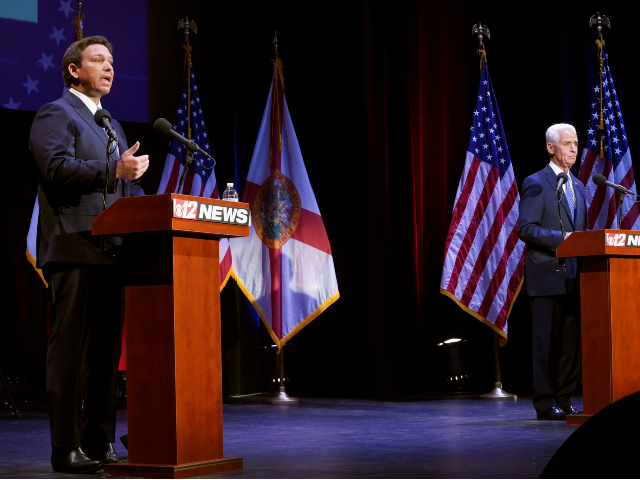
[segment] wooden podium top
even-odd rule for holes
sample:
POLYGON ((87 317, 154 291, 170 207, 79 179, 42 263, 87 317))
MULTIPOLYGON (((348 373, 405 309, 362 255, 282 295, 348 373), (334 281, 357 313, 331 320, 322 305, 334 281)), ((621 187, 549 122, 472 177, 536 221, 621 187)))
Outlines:
POLYGON ((640 232, 628 230, 602 229, 604 230, 596 230, 572 233, 556 250, 556 257, 562 257, 599 256, 599 255, 610 256, 640 256, 640 232))
POLYGON ((164 231, 218 235, 228 237, 248 237, 251 218, 249 204, 175 194, 162 194, 136 197, 119 198, 92 222, 92 235, 123 235, 136 233, 164 231), (239 224, 238 219, 246 219, 245 224, 239 224), (211 207, 218 207, 211 216, 211 207))

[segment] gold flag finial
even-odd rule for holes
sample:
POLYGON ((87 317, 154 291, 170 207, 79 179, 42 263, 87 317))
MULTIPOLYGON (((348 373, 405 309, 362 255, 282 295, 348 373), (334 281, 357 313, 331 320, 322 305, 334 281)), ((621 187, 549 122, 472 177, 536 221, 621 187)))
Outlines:
POLYGON ((191 30, 195 34, 197 34, 197 26, 194 20, 189 21, 188 17, 184 17, 186 18, 180 20, 178 26, 178 30, 182 29, 185 37, 185 42, 188 46, 189 42, 189 34, 191 30))
POLYGON ((482 59, 484 59, 486 63, 486 54, 485 47, 483 41, 484 35, 486 38, 490 38, 490 32, 487 26, 482 24, 481 22, 477 22, 472 28, 472 35, 474 35, 478 38, 479 46, 477 52, 481 57, 480 60, 480 68, 482 68, 482 59))

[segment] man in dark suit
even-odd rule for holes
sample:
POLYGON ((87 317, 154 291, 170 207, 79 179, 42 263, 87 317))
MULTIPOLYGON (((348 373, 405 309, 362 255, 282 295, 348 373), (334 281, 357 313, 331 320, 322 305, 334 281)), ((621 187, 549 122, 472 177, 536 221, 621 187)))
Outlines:
POLYGON ((580 373, 581 347, 580 322, 580 302, 576 258, 559 259, 555 255, 556 248, 573 232, 587 230, 587 214, 585 189, 582 183, 570 173, 571 166, 576 162, 578 150, 577 134, 573 126, 566 124, 558 124, 550 127, 546 132, 547 149, 551 162, 541 170, 525 179, 522 186, 518 232, 520 237, 527 245, 525 264, 525 280, 533 314, 533 351, 534 405, 539 420, 564 420, 567 414, 579 413, 571 402, 571 396, 575 392, 580 373), (562 188, 560 213, 562 217, 562 226, 559 217, 556 191, 557 175, 564 171, 570 179, 562 188))
POLYGON ((110 92, 114 76, 111 44, 103 37, 89 37, 70 45, 63 58, 63 78, 68 91, 59 99, 42 107, 35 117, 30 134, 30 149, 37 166, 39 214, 37 245, 37 266, 42 269, 47 281, 51 304, 49 321, 52 333, 48 349, 46 382, 49 403, 53 469, 60 472, 89 473, 99 470, 104 464, 123 460, 114 450, 118 361, 120 354, 123 304, 120 250, 121 238, 91 236, 91 221, 103 211, 102 192, 106 184, 108 206, 120 197, 144 194, 136 182, 149 166, 148 156, 134 156, 140 143, 128 148, 122 127, 114 119, 113 126, 119 139, 116 151, 110 155, 110 176, 106 177, 108 135, 94 122, 94 113, 101 108, 100 98, 110 92))

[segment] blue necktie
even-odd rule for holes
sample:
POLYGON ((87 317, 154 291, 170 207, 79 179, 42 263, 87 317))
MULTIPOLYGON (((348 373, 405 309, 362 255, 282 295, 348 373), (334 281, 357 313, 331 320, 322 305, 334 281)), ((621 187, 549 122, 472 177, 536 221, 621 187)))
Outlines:
POLYGON ((575 224, 575 205, 573 193, 572 181, 571 176, 569 176, 569 180, 566 185, 566 190, 565 194, 567 199, 571 214, 571 219, 575 224))

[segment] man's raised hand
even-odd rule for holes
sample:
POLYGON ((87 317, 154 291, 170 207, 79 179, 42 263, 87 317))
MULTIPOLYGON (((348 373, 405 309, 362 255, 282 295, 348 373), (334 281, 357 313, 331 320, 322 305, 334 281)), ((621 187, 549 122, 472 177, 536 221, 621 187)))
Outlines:
POLYGON ((149 155, 134 156, 140 146, 140 142, 136 142, 133 146, 123 153, 117 162, 116 178, 122 178, 126 180, 135 180, 141 177, 149 167, 149 155))

